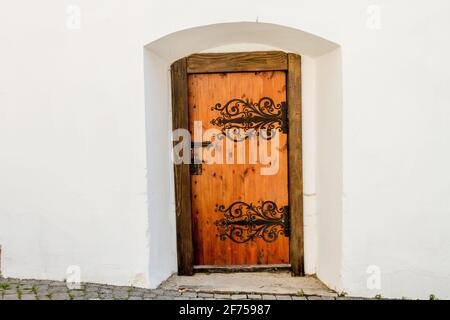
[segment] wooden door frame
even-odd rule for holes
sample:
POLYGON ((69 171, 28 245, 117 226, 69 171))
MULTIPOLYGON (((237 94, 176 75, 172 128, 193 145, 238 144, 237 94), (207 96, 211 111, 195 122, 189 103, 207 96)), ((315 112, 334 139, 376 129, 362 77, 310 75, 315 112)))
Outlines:
MULTIPOLYGON (((293 274, 297 276, 304 276, 303 203, 302 156, 302 123, 301 100, 301 57, 295 54, 278 51, 261 51, 259 52, 220 53, 194 54, 176 61, 171 66, 172 96, 172 123, 173 129, 189 129, 188 94, 188 75, 198 73, 252 72, 265 71, 286 71, 287 90, 286 95, 288 110, 288 187, 290 214, 290 239, 289 248, 290 264, 293 274)), ((192 229, 191 202, 191 182, 189 164, 179 164, 174 166, 177 241, 178 275, 192 275, 194 271, 194 255, 192 229)))

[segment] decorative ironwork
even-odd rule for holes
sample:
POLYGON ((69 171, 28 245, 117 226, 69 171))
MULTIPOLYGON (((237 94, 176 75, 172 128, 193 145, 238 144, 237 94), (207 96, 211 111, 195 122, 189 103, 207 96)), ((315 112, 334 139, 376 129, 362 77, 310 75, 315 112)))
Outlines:
POLYGON ((254 205, 239 201, 232 204, 228 207, 221 205, 217 205, 215 211, 223 214, 224 218, 214 221, 220 232, 218 235, 221 240, 229 239, 238 243, 243 243, 257 239, 261 239, 267 242, 274 242, 280 235, 289 237, 289 207, 285 206, 278 208, 277 204, 272 201, 268 201, 260 202, 260 205, 254 205))
POLYGON ((273 133, 277 131, 283 133, 287 133, 288 129, 287 112, 287 106, 286 101, 276 105, 270 97, 263 97, 256 103, 251 102, 247 99, 233 99, 229 101, 224 105, 218 103, 210 109, 220 111, 221 116, 211 120, 212 124, 221 128, 223 134, 229 136, 229 131, 234 131, 234 133, 239 135, 241 130, 245 132, 252 129, 265 138, 270 139, 273 133))

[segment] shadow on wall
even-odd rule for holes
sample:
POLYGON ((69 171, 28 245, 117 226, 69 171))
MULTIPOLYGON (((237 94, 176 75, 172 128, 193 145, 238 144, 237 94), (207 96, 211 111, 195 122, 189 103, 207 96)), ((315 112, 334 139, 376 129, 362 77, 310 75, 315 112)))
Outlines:
POLYGON ((150 268, 149 272, 150 286, 155 288, 177 270, 176 231, 174 197, 173 167, 171 161, 171 106, 170 65, 178 59, 194 53, 207 52, 278 50, 297 53, 302 56, 303 167, 304 173, 304 183, 305 266, 307 274, 315 274, 331 288, 337 290, 341 290, 342 214, 342 85, 340 49, 337 44, 298 29, 273 24, 250 22, 240 22, 209 25, 180 31, 170 34, 148 44, 144 48, 146 128, 147 141, 148 197, 150 268))

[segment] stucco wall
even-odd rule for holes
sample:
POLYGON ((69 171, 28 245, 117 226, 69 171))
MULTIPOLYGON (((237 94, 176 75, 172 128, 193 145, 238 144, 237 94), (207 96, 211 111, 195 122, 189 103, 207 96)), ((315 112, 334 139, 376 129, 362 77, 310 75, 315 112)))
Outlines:
MULTIPOLYGON (((317 171, 317 190, 342 190, 333 199, 338 206, 317 205, 317 225, 341 231, 342 245, 316 247, 316 262, 331 259, 341 266, 338 270, 316 269, 331 285, 350 294, 425 297, 430 294, 450 298, 450 265, 449 200, 450 182, 448 142, 450 137, 449 115, 450 46, 446 40, 450 24, 448 17, 450 4, 447 0, 423 1, 400 0, 362 1, 301 0, 297 1, 229 1, 225 2, 147 1, 32 1, 2 1, 0 11, 0 232, 3 275, 17 277, 63 279, 68 265, 79 265, 85 281, 155 286, 175 264, 172 257, 163 262, 163 269, 154 261, 162 251, 173 257, 174 239, 166 232, 174 222, 173 216, 161 217, 154 211, 170 207, 170 166, 164 161, 169 155, 154 154, 148 140, 150 131, 167 130, 156 143, 166 144, 171 115, 158 113, 157 105, 149 103, 155 90, 169 91, 169 83, 154 83, 151 78, 166 71, 145 64, 145 54, 175 59, 179 48, 169 47, 161 51, 148 52, 143 47, 177 31, 211 24, 246 21, 276 24, 313 34, 296 41, 298 34, 286 32, 283 37, 268 39, 265 32, 255 33, 255 42, 305 54, 318 61, 331 49, 326 41, 319 45, 316 36, 340 45, 342 107, 341 114, 326 111, 334 102, 318 96, 316 123, 326 120, 333 126, 341 115, 342 148, 331 149, 317 147, 316 164, 330 167, 334 177, 342 168, 341 185, 322 184, 323 171, 317 171), (69 4, 81 7, 81 26, 79 30, 68 29, 66 9, 69 4), (367 286, 368 266, 376 266, 381 271, 381 289, 371 289, 367 286), (381 10, 380 24, 373 17, 373 8, 367 11, 369 5, 378 5, 381 10), (327 220, 331 207, 343 220, 327 220), (158 117, 154 127, 146 127, 146 119, 153 119, 158 117), (160 186, 159 192, 151 192, 150 185, 160 186)), ((198 38, 188 38, 178 46, 201 50, 240 42, 239 31, 219 33, 209 44, 198 38)), ((317 138, 331 138, 333 134, 317 128, 317 138)), ((317 67, 317 75, 337 69, 317 67)), ((317 231, 316 237, 323 238, 325 234, 317 231)))

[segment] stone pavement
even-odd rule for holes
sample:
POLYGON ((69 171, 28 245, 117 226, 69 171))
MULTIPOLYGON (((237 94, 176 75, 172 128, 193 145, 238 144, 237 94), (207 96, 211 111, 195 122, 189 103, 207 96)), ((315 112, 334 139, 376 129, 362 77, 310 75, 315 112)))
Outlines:
POLYGON ((199 292, 220 293, 232 293, 237 292, 250 294, 254 293, 271 295, 275 294, 280 295, 296 296, 300 294, 304 296, 322 296, 337 297, 336 293, 323 284, 320 280, 313 276, 293 277, 290 272, 284 271, 279 271, 275 272, 243 272, 221 273, 196 273, 192 276, 187 276, 173 275, 159 286, 163 289, 183 291, 187 290, 199 292))
POLYGON ((202 300, 221 299, 240 300, 244 299, 257 300, 339 300, 346 300, 351 298, 332 296, 305 295, 301 292, 295 295, 289 294, 270 294, 242 293, 238 292, 234 293, 222 293, 204 292, 191 290, 155 289, 146 289, 131 287, 124 287, 86 283, 82 284, 78 290, 70 290, 67 286, 65 282, 54 281, 10 279, 0 278, 0 300, 160 300, 177 299, 202 300))

